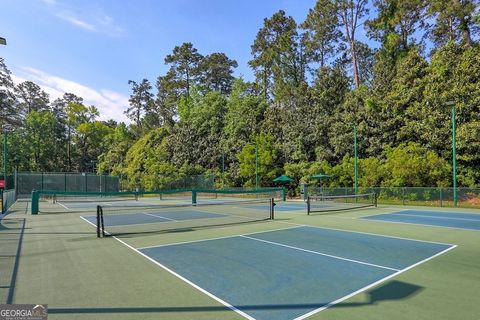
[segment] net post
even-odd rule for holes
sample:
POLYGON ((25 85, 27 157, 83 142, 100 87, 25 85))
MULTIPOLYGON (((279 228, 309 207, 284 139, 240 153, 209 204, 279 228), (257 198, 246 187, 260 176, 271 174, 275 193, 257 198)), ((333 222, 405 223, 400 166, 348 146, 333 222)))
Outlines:
POLYGON ((310 196, 307 196, 307 215, 310 215, 310 196))
POLYGON ((100 212, 101 208, 98 204, 97 206, 96 222, 96 226, 97 238, 100 238, 100 212))
POLYGON ((38 214, 39 210, 39 192, 35 190, 32 190, 32 194, 31 202, 32 200, 31 207, 31 214, 34 215, 38 214))
POLYGON ((197 194, 196 190, 192 190, 192 205, 196 205, 197 203, 197 194))
POLYGON ((273 220, 274 220, 274 209, 275 205, 274 198, 270 198, 270 219, 273 220))

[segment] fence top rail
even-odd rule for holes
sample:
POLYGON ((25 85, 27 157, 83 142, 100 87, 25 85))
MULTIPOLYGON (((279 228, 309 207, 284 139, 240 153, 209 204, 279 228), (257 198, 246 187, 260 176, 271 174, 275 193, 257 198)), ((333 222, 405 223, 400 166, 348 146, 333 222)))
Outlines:
POLYGON ((107 196, 122 195, 146 195, 165 194, 169 194, 183 192, 191 192, 191 189, 172 189, 168 190, 146 191, 131 191, 109 192, 93 192, 73 191, 69 191, 47 190, 33 190, 40 195, 67 195, 92 196, 99 195, 99 196, 103 195, 107 196))

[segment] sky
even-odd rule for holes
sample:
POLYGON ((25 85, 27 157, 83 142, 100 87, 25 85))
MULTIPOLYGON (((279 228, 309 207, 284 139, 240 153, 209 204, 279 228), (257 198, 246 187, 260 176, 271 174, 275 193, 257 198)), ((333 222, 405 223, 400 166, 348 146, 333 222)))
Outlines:
POLYGON ((146 77, 153 85, 157 77, 165 74, 168 68, 164 63, 164 57, 172 52, 173 48, 185 42, 192 42, 201 54, 205 55, 215 52, 225 52, 228 57, 237 61, 239 66, 235 71, 235 76, 242 76, 247 80, 253 80, 252 72, 247 63, 251 58, 251 46, 259 29, 263 26, 263 20, 282 9, 299 23, 304 21, 309 9, 314 7, 316 0, 95 0, 0 0, 0 37, 7 38, 7 46, 0 46, 0 55, 12 72, 15 83, 30 80, 40 85, 50 96, 51 102, 68 91, 82 97, 86 105, 94 105, 99 109, 102 120, 113 119, 124 122, 130 91, 128 80, 140 81, 146 77))

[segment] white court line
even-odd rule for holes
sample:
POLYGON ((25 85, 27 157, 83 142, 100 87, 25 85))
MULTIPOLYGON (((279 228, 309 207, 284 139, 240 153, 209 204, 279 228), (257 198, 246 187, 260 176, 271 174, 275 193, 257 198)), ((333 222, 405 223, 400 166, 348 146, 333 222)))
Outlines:
POLYGON ((193 287, 203 293, 220 303, 227 307, 233 311, 250 320, 256 320, 246 313, 238 309, 227 302, 218 297, 206 290, 197 285, 191 281, 170 269, 152 258, 145 254, 144 254, 137 249, 131 246, 130 245, 114 236, 111 237, 123 244, 129 248, 163 269, 180 279, 193 287))
POLYGON ((80 216, 80 218, 90 224, 96 228, 97 228, 97 225, 88 220, 82 216, 80 216))
MULTIPOLYGON (((436 244, 452 246, 456 244, 438 242, 425 240, 421 240, 410 238, 394 236, 365 232, 352 230, 348 230, 336 228, 326 227, 321 227, 312 225, 300 224, 289 222, 272 220, 275 222, 284 224, 295 225, 301 227, 309 227, 318 229, 322 229, 338 231, 361 234, 370 235, 381 237, 398 239, 419 242, 436 244)), ((379 221, 384 222, 383 220, 374 220, 375 221, 379 221)), ((417 224, 413 224, 417 226, 419 225, 417 224)), ((372 221, 373 220, 368 220, 368 221, 372 221)), ((387 222, 391 222, 389 221, 384 221, 387 222)), ((368 219, 364 219, 362 220, 366 220, 368 219)))
POLYGON ((295 226, 295 227, 282 228, 264 231, 261 231, 243 234, 234 235, 218 237, 205 239, 194 240, 181 242, 166 244, 149 246, 137 248, 139 250, 148 249, 152 248, 163 247, 179 245, 187 244, 217 240, 232 238, 244 236, 248 235, 252 235, 261 233, 265 233, 279 231, 287 230, 292 229, 299 228, 299 226, 295 226))
POLYGON ((386 281, 419 265, 432 259, 453 249, 457 247, 456 245, 452 245, 452 246, 436 254, 418 262, 410 266, 396 272, 388 276, 355 291, 334 301, 331 302, 324 306, 311 311, 301 316, 294 319, 295 320, 302 320, 313 315, 330 307, 343 301, 348 299, 353 296, 365 291, 382 283, 386 281))
POLYGON ((320 252, 309 250, 301 248, 283 244, 281 243, 269 241, 243 235, 241 237, 253 240, 270 244, 296 250, 313 254, 318 255, 329 257, 334 259, 346 261, 355 263, 369 266, 394 271, 399 271, 399 269, 384 266, 365 262, 357 260, 345 258, 343 257, 332 255, 320 252))
POLYGON ((413 217, 421 217, 439 219, 456 220, 469 221, 473 221, 480 222, 480 219, 476 219, 460 218, 446 217, 426 215, 408 214, 397 213, 393 212, 394 213, 389 213, 389 215, 397 215, 413 217))
POLYGON ((64 205, 60 202, 55 202, 58 204, 68 210, 70 210, 70 208, 64 205))
POLYGON ((144 214, 150 216, 163 219, 175 222, 178 222, 178 220, 173 219, 158 215, 146 213, 147 212, 139 212, 140 214, 144 214))

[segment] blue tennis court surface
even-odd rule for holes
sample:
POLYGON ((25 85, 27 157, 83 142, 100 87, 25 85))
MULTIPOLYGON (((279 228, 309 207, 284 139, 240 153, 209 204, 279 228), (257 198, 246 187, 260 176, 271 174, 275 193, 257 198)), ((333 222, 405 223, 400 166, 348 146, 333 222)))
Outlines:
POLYGON ((153 204, 151 203, 144 202, 138 201, 104 202, 100 201, 84 202, 70 202, 72 203, 58 201, 57 203, 67 209, 86 209, 95 208, 99 205, 104 206, 119 206, 119 205, 127 207, 144 207, 153 206, 153 204))
MULTIPOLYGON (((276 202, 274 210, 276 211, 274 212, 279 212, 294 211, 303 210, 306 212, 307 207, 305 203, 299 202, 276 202)), ((259 210, 266 210, 264 209, 269 207, 265 204, 261 205, 254 205, 252 204, 247 207, 259 210)))
MULTIPOLYGON (((111 214, 106 217, 104 222, 106 227, 119 226, 125 226, 139 224, 157 223, 177 221, 188 220, 201 219, 216 218, 224 216, 223 214, 212 213, 191 209, 186 209, 179 211, 165 212, 163 209, 157 212, 153 211, 145 212, 132 213, 124 214, 111 214)), ((84 218, 96 226, 96 216, 85 216, 84 218)))
POLYGON ((374 285, 453 248, 453 245, 396 238, 336 230, 302 226, 287 229, 208 240, 142 248, 138 249, 141 253, 172 273, 200 289, 249 319, 267 320, 272 319, 284 320, 291 319, 301 319, 324 309, 374 285))
POLYGON ((411 210, 405 210, 384 214, 375 215, 363 217, 360 219, 391 222, 416 224, 423 225, 456 228, 474 230, 480 230, 480 214, 468 213, 447 212, 443 211, 412 210, 411 210))

